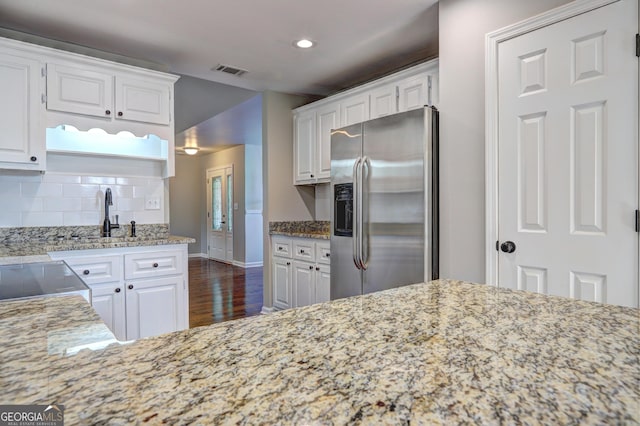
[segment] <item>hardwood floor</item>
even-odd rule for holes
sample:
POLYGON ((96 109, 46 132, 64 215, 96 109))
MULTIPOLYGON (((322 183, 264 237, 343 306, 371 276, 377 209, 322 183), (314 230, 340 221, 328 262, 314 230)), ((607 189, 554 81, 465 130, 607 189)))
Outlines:
POLYGON ((191 328, 256 315, 260 313, 262 307, 263 297, 262 267, 245 269, 212 260, 200 258, 190 258, 189 263, 189 320, 191 328))

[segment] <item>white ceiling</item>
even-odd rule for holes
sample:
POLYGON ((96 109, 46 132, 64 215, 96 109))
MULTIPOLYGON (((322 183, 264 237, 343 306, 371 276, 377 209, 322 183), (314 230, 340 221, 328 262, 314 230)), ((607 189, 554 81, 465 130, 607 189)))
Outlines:
POLYGON ((325 95, 335 92, 419 61, 437 56, 438 17, 436 0, 134 0, 88 1, 84 0, 0 0, 0 27, 11 29, 159 64, 168 71, 258 91, 272 90, 290 93, 325 95), (219 64, 225 64, 249 70, 243 77, 237 77, 209 70, 219 64), (302 36, 316 41, 318 46, 307 50, 294 48, 291 43, 302 36))

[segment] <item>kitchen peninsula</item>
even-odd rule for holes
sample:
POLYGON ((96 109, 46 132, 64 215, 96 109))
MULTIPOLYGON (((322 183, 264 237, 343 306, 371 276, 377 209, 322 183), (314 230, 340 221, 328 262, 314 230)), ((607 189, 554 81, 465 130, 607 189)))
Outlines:
POLYGON ((640 424, 640 342, 637 309, 598 304, 455 281, 439 280, 205 327, 197 328, 92 350, 112 338, 83 298, 69 297, 0 303, 0 337, 4 344, 0 356, 0 404, 64 403, 66 424, 141 423, 346 424, 458 424, 539 423, 640 424))

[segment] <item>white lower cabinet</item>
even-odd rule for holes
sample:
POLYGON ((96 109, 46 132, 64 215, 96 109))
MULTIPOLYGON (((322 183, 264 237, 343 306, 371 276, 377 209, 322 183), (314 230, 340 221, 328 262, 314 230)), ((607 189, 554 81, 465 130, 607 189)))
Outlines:
POLYGON ((278 236, 272 238, 272 272, 273 302, 274 307, 280 309, 305 306, 330 300, 330 250, 328 241, 304 238, 282 237, 278 236), (293 250, 277 249, 291 246, 293 250))
POLYGON ((83 280, 92 289, 92 306, 118 340, 133 340, 188 328, 188 288, 187 249, 186 245, 180 245, 89 250, 48 253, 53 260, 64 260, 83 280))
POLYGON ((127 339, 131 340, 158 335, 178 330, 180 325, 181 307, 184 303, 182 299, 182 291, 183 279, 180 275, 171 277, 135 280, 126 281, 126 299, 127 339))
POLYGON ((274 307, 281 309, 287 309, 293 307, 292 286, 292 261, 286 258, 274 257, 273 260, 272 265, 273 301, 274 307))
POLYGON ((105 284, 97 284, 89 285, 92 292, 92 305, 94 309, 119 341, 127 340, 125 314, 125 292, 121 283, 107 283, 105 284))

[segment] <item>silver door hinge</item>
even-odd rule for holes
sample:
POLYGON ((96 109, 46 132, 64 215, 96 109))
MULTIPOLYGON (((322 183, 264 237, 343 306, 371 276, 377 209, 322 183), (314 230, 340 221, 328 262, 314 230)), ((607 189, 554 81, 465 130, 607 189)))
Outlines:
POLYGON ((47 100, 47 96, 46 94, 42 94, 41 97, 41 102, 42 104, 46 104, 47 100))
POLYGON ((640 34, 636 34, 636 56, 639 57, 640 57, 640 34))
POLYGON ((639 233, 640 231, 640 211, 636 209, 635 214, 635 232, 639 233))
POLYGON ((46 67, 42 67, 41 70, 41 75, 42 77, 46 77, 47 75, 47 71, 46 67))
POLYGON ((432 77, 429 75, 427 78, 427 105, 433 106, 432 99, 432 77))

